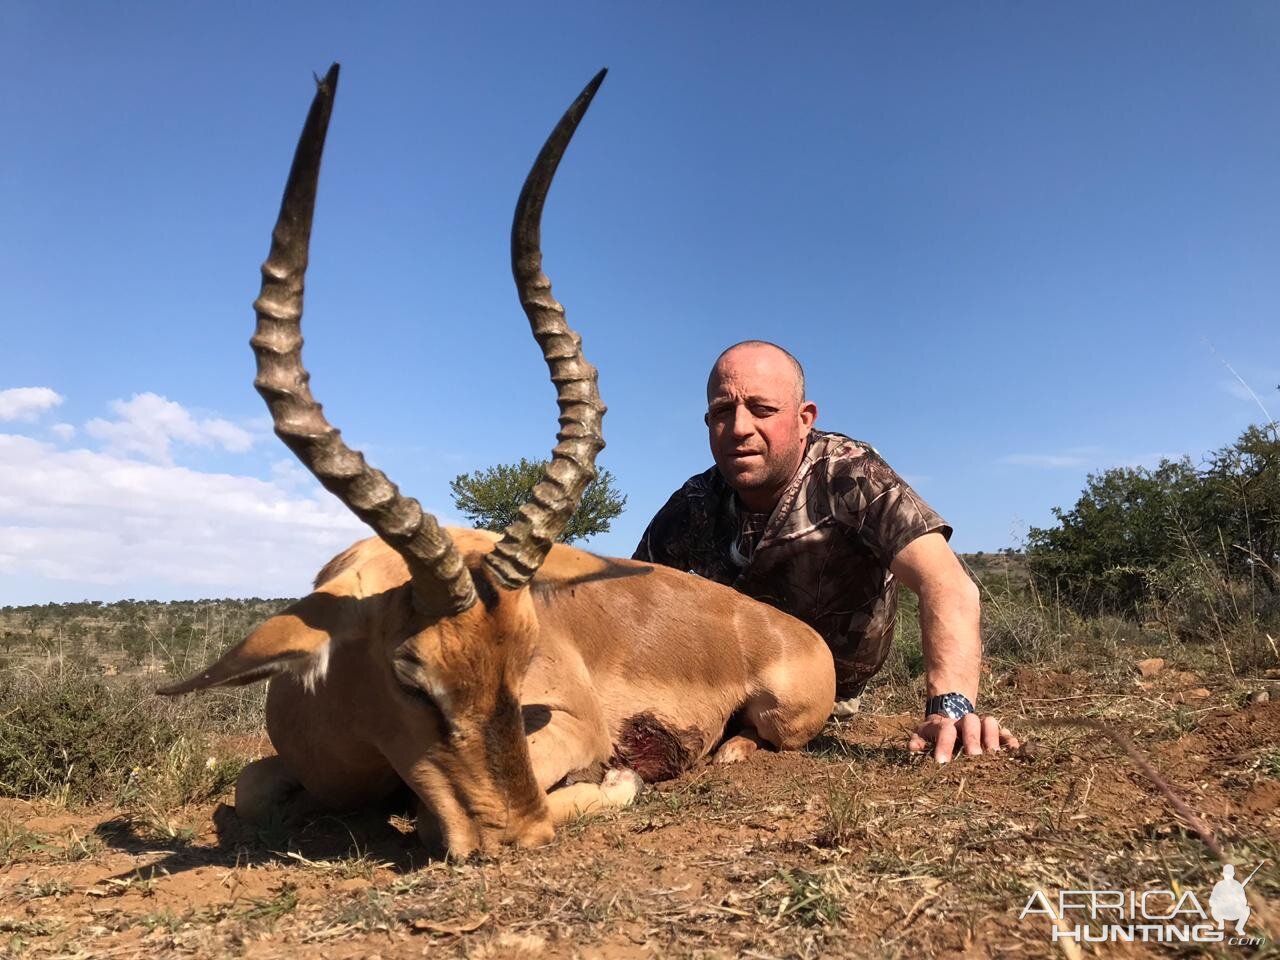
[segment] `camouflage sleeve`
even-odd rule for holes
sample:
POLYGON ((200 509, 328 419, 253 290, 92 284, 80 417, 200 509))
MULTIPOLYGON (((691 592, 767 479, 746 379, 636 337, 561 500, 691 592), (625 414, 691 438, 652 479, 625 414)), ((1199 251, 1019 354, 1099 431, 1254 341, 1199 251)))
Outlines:
POLYGON ((683 570, 689 569, 688 544, 689 511, 688 501, 682 488, 673 494, 653 518, 644 532, 632 558, 641 561, 661 564, 683 570))
POLYGON ((867 449, 862 456, 832 461, 830 481, 835 518, 854 532, 876 556, 886 570, 903 547, 925 534, 937 531, 950 540, 952 527, 935 511, 875 452, 867 449))

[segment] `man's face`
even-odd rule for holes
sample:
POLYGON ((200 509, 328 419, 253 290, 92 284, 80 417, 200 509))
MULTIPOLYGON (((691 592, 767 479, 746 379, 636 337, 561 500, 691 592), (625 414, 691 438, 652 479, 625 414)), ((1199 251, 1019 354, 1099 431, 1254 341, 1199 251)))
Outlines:
POLYGON ((750 510, 771 509, 800 463, 817 410, 814 404, 801 402, 795 369, 784 355, 772 347, 756 346, 736 347, 719 360, 709 381, 707 424, 712 455, 722 475, 750 510))

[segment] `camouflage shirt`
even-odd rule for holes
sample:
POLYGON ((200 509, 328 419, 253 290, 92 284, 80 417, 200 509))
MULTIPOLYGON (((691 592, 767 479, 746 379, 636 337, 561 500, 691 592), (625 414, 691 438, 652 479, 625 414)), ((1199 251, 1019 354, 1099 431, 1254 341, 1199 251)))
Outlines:
POLYGON ((856 696, 887 658, 896 622, 898 584, 888 568, 898 551, 917 538, 935 530, 950 539, 951 529, 869 445, 836 433, 812 431, 801 465, 760 531, 760 516, 742 515, 736 496, 715 467, 691 478, 663 505, 644 533, 633 558, 682 569, 721 582, 811 624, 824 638, 834 654, 839 698, 856 696))

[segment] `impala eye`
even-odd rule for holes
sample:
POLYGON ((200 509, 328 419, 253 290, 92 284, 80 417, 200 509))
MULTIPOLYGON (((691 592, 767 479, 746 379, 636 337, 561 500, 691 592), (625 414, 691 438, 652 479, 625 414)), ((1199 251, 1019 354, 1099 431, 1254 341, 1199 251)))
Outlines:
POLYGON ((403 693, 407 696, 411 698, 438 709, 438 704, 427 691, 417 684, 398 681, 398 685, 403 693))

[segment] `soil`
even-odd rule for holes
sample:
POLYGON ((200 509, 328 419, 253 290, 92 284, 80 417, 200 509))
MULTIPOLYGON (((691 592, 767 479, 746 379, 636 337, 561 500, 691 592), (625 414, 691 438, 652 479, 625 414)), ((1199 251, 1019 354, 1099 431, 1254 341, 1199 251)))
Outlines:
MULTIPOLYGON (((1280 698, 1249 704, 1249 694, 1280 684, 1213 680, 1175 665, 1157 675, 1021 668, 993 685, 992 706, 1027 743, 1018 751, 958 759, 943 766, 904 750, 915 718, 869 696, 869 712, 829 726, 804 752, 756 754, 740 765, 698 767, 676 780, 651 788, 633 808, 569 824, 548 847, 460 863, 430 859, 403 814, 386 810, 251 831, 225 803, 168 811, 71 810, 0 800, 0 950, 38 957, 228 956, 391 957, 423 956, 588 958, 884 956, 1008 957, 1079 956, 1051 942, 1052 921, 1041 914, 1018 919, 1032 892, 1088 888, 1195 890, 1204 904, 1222 869, 1162 792, 1106 737, 1053 719, 1088 716, 1124 730, 1247 871, 1268 858, 1249 888, 1264 901, 1280 893, 1280 698), (1195 688, 1208 688, 1208 698, 1178 699, 1195 688)), ((1192 948, 1136 943, 1105 948, 1110 956, 1163 956, 1192 948)), ((1221 955, 1250 956, 1275 948, 1218 946, 1221 955)), ((262 753, 263 741, 245 737, 246 758, 262 753)))

